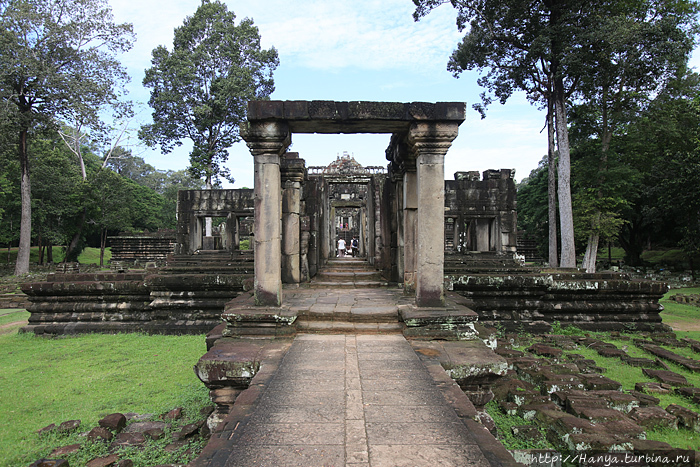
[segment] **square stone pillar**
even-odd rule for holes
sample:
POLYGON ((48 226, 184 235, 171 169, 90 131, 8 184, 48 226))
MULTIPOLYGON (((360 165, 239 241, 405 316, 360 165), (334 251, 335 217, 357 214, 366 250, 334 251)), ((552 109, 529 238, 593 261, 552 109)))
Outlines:
POLYGON ((241 128, 241 133, 254 157, 254 267, 255 276, 254 291, 256 306, 280 306, 282 295, 281 264, 281 190, 280 157, 291 142, 290 133, 286 124, 282 122, 271 121, 269 122, 257 122, 241 128))
POLYGON ((407 140, 411 146, 411 151, 416 161, 417 187, 416 246, 416 305, 422 307, 444 306, 444 214, 445 210, 444 173, 444 156, 458 132, 458 123, 446 122, 420 122, 411 124, 407 140))
POLYGON ((293 283, 297 284, 301 282, 301 241, 300 237, 301 231, 300 221, 302 194, 302 184, 305 174, 305 161, 298 157, 298 153, 289 152, 285 154, 281 161, 282 193, 282 282, 287 283, 293 283))
POLYGON ((416 258, 417 250, 416 246, 418 201, 417 196, 417 177, 415 165, 412 167, 407 167, 403 177, 403 240, 404 244, 403 255, 403 261, 404 271, 403 276, 404 292, 411 293, 415 291, 416 271, 416 258))

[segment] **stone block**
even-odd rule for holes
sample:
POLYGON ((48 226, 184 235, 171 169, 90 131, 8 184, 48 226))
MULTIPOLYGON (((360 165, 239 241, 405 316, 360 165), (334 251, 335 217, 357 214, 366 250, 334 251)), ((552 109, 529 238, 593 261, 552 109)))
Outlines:
POLYGON ((600 375, 592 374, 583 374, 578 376, 582 381, 585 389, 590 390, 621 390, 622 384, 609 378, 600 375))
POLYGON ((645 428, 637 424, 627 417, 622 418, 600 423, 608 432, 632 439, 646 439, 646 433, 645 428))
POLYGON ((697 413, 687 408, 675 404, 671 404, 666 409, 666 411, 677 418, 680 426, 684 427, 700 433, 700 414, 697 413))
POLYGON ((507 400, 514 403, 518 406, 526 405, 536 403, 544 403, 549 401, 549 397, 542 395, 539 391, 532 389, 524 389, 516 387, 508 391, 507 396, 507 400))
POLYGON ((108 415, 97 422, 99 426, 116 432, 120 432, 126 425, 127 420, 124 414, 118 413, 115 413, 108 415))
POLYGON ((539 442, 543 438, 542 434, 537 426, 533 425, 521 425, 517 426, 511 426, 511 430, 512 434, 518 438, 525 439, 534 442, 539 442))
POLYGON ((71 432, 77 430, 80 426, 82 421, 78 420, 70 420, 62 423, 58 426, 57 431, 61 433, 66 433, 71 432))
POLYGON ((49 455, 49 457, 60 457, 67 456, 74 453, 78 452, 82 446, 79 444, 72 444, 54 449, 49 455))
POLYGON ((596 424, 608 422, 614 420, 626 419, 627 417, 622 413, 613 409, 588 406, 579 406, 575 408, 577 416, 590 420, 592 423, 596 424))
POLYGON ((660 399, 645 393, 635 390, 633 391, 629 391, 629 394, 634 397, 639 401, 639 406, 643 407, 650 406, 654 406, 660 404, 660 399))
POLYGON ((68 461, 64 459, 39 459, 30 465, 29 467, 69 467, 68 461))
POLYGON ((87 438, 94 441, 96 440, 105 441, 111 441, 115 435, 111 431, 103 427, 99 426, 94 428, 87 434, 87 438))
POLYGON ((635 390, 642 393, 651 394, 670 394, 674 388, 672 386, 664 383, 652 382, 641 382, 635 384, 635 390))
POLYGON ((532 353, 541 356, 553 358, 560 358, 563 354, 563 350, 561 349, 550 346, 544 344, 538 343, 530 346, 527 350, 532 353))
POLYGON ((558 406, 552 402, 546 402, 540 403, 527 404, 519 406, 517 413, 524 419, 528 421, 534 420, 539 412, 544 411, 556 411, 561 412, 558 406))
POLYGON ((644 368, 642 371, 646 375, 651 378, 659 381, 662 383, 675 387, 687 386, 691 386, 688 382, 685 377, 677 373, 671 371, 665 370, 656 370, 644 368))
POLYGON ((665 428, 677 429, 678 425, 678 418, 670 414, 660 407, 656 406, 652 406, 650 407, 641 407, 633 409, 629 414, 629 417, 638 424, 648 429, 665 428))

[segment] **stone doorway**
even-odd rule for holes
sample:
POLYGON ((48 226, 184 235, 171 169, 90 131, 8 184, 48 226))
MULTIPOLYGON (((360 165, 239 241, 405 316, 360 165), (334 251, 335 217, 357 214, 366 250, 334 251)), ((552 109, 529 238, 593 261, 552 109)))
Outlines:
MULTIPOLYGON (((370 208, 367 214, 368 224, 374 225, 375 237, 367 239, 368 251, 375 245, 374 257, 386 258, 391 255, 392 232, 400 231, 402 264, 405 270, 404 283, 410 282, 418 306, 444 306, 444 158, 465 117, 466 104, 462 103, 434 103, 346 102, 320 101, 251 101, 248 105, 248 122, 242 126, 241 133, 254 157, 255 175, 255 304, 265 306, 281 306, 282 296, 283 260, 294 267, 293 246, 304 243, 299 233, 284 227, 295 239, 283 238, 281 219, 286 227, 293 224, 295 214, 300 222, 300 211, 283 213, 282 193, 277 187, 284 186, 285 204, 290 207, 286 194, 289 187, 301 185, 299 180, 287 177, 282 186, 281 160, 291 142, 292 133, 383 133, 392 135, 386 152, 390 176, 400 182, 402 218, 400 225, 394 226, 372 216, 370 208), (386 228, 378 228, 382 221, 386 228)), ((334 232, 326 229, 336 217, 325 211, 320 215, 325 216, 320 235, 321 257, 327 259, 330 253, 330 238, 334 232)))

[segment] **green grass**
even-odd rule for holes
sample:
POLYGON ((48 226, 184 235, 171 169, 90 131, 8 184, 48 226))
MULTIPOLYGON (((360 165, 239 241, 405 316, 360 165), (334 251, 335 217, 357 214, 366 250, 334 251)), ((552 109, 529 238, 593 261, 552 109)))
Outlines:
MULTIPOLYGON (((46 425, 79 418, 83 423, 79 431, 86 431, 95 426, 100 418, 114 412, 130 412, 159 414, 184 404, 194 411, 208 403, 208 392, 194 374, 192 367, 205 351, 203 336, 149 336, 138 334, 100 335, 96 334, 56 339, 39 338, 29 335, 12 333, 0 336, 0 421, 0 466, 28 465, 37 459, 48 455, 55 447, 86 441, 76 434, 62 438, 55 435, 40 438, 35 432, 46 425)), ((85 465, 83 460, 68 458, 71 466, 85 465)), ((148 466, 151 459, 135 465, 148 466)), ((98 444, 85 450, 101 449, 98 444)))
MULTIPOLYGON (((0 312, 0 326, 14 322, 22 321, 23 322, 27 321, 30 315, 30 313, 22 309, 2 309, 0 312)), ((0 329, 1 334, 3 330, 0 329)))
MULTIPOLYGON (((671 296, 679 293, 686 294, 700 294, 700 287, 688 288, 670 289, 659 302, 665 307, 661 314, 662 319, 664 324, 668 324, 676 330, 696 326, 699 329, 691 329, 692 332, 700 331, 700 307, 680 303, 670 300, 671 296)), ((687 337, 694 338, 684 334, 682 337, 687 337)))
MULTIPOLYGON (((83 264, 99 264, 100 249, 98 248, 86 247, 78 257, 78 261, 83 264)), ((63 261, 64 255, 62 247, 52 247, 54 263, 58 263, 63 261)), ((32 247, 30 251, 30 263, 38 263, 39 259, 39 247, 32 247)), ((7 248, 0 250, 0 264, 8 264, 7 248)), ((12 248, 10 252, 10 264, 14 264, 17 256, 17 248, 12 248)), ((111 251, 110 247, 105 249, 104 263, 106 264, 111 258, 111 251)), ((44 258, 46 262, 46 253, 44 258)))

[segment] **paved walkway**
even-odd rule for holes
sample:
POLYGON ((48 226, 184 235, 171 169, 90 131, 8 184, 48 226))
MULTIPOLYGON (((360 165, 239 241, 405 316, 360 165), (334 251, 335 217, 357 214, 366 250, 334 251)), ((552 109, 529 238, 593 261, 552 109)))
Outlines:
POLYGON ((277 369, 261 369, 260 377, 253 380, 259 395, 250 413, 234 412, 228 422, 216 454, 207 466, 329 467, 333 466, 358 467, 487 466, 502 465, 503 450, 477 422, 461 419, 447 402, 436 381, 402 335, 327 335, 303 334, 297 336, 277 369))

